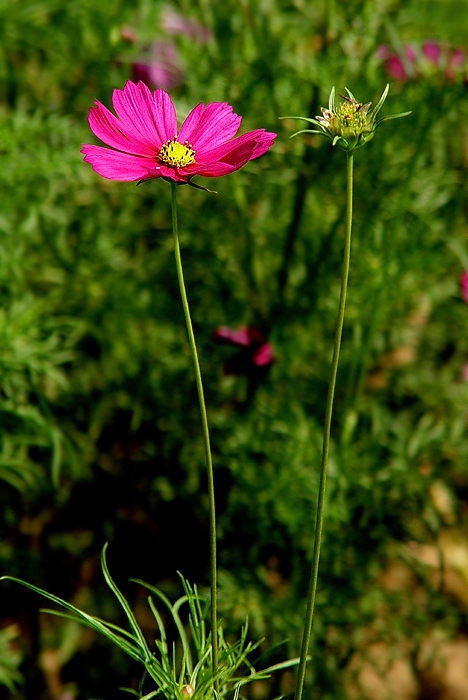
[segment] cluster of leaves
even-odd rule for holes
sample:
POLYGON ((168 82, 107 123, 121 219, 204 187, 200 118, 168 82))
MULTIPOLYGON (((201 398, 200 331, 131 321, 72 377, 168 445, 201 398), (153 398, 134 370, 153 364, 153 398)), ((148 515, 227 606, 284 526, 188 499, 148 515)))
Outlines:
MULTIPOLYGON (((158 698, 173 700, 190 697, 194 700, 201 700, 209 696, 239 698, 242 687, 257 680, 267 680, 271 673, 295 664, 295 660, 278 664, 257 672, 248 658, 261 642, 254 644, 247 639, 248 625, 244 625, 240 639, 233 643, 225 639, 222 627, 219 628, 219 671, 213 676, 211 633, 207 633, 205 622, 208 616, 209 600, 200 596, 196 589, 181 577, 184 594, 173 605, 159 588, 138 580, 133 581, 146 589, 162 603, 171 623, 177 631, 177 636, 171 647, 163 618, 152 596, 148 596, 148 604, 155 621, 157 636, 155 643, 157 654, 151 650, 128 602, 111 577, 106 560, 106 546, 101 554, 101 564, 106 584, 117 600, 125 616, 128 630, 113 623, 106 622, 83 611, 66 601, 32 584, 26 586, 55 604, 59 609, 44 611, 73 622, 78 622, 99 633, 143 667, 142 678, 138 690, 127 689, 130 693, 143 700, 158 698), (146 674, 153 680, 157 688, 143 695, 146 674), (188 617, 182 614, 183 607, 188 607, 188 617)), ((5 664, 1 681, 11 688, 16 680, 13 656, 11 655, 10 668, 5 664)), ((7 641, 12 632, 7 628, 0 637, 1 642, 7 641)), ((5 579, 25 583, 8 575, 5 579)))
MULTIPOLYGON (((98 553, 107 539, 119 553, 111 568, 123 582, 130 574, 166 586, 168 596, 178 589, 177 568, 190 580, 206 581, 208 550, 202 438, 172 256, 169 191, 161 181, 136 187, 103 181, 82 163, 78 147, 91 139, 85 117, 94 97, 109 105, 112 89, 131 77, 132 62, 144 43, 162 37, 162 5, 144 0, 101 3, 22 0, 0 3, 0 181, 3 193, 0 226, 0 464, 3 541, 0 546, 2 570, 72 600, 86 595, 99 618, 112 605, 98 584, 98 553), (131 27, 137 37, 129 45, 123 27, 131 27)), ((263 159, 216 183, 218 197, 180 187, 180 223, 186 279, 205 381, 212 432, 220 522, 221 600, 227 628, 236 631, 248 613, 252 634, 273 644, 289 637, 288 657, 298 653, 315 503, 324 403, 339 287, 344 206, 344 156, 312 137, 288 141, 297 124, 276 119, 287 114, 317 116, 333 85, 350 88, 360 102, 377 101, 387 80, 376 52, 379 44, 423 38, 464 41, 417 0, 336 4, 253 0, 241 3, 178 0, 172 9, 209 27, 213 38, 203 46, 182 35, 174 37, 185 67, 185 81, 171 94, 182 117, 199 101, 226 100, 244 117, 242 129, 263 128, 279 133, 275 148, 263 159), (247 366, 244 376, 223 376, 223 366, 234 350, 213 344, 211 332, 220 326, 256 325, 274 346, 276 361, 267 374, 247 366)), ((389 610, 384 640, 413 635, 416 644, 435 623, 456 631, 461 607, 441 591, 431 591, 427 570, 418 567, 418 584, 431 592, 423 611, 411 610, 408 630, 398 614, 403 598, 382 588, 382 574, 408 540, 436 545, 441 529, 466 529, 466 385, 460 371, 468 359, 467 339, 461 332, 468 312, 457 285, 466 262, 466 128, 466 86, 433 78, 392 86, 383 113, 413 110, 409 119, 385 125, 356 157, 355 218, 349 300, 338 387, 313 661, 310 665, 311 699, 346 697, 344 669, 380 610, 389 610), (430 489, 441 480, 452 497, 451 515, 439 509, 430 489)), ((2 616, 8 623, 16 610, 26 633, 25 658, 39 647, 36 605, 9 589, 2 597, 2 616)), ((94 677, 80 637, 63 679, 80 679, 82 697, 110 694, 109 678, 94 677)), ((122 684, 129 669, 94 645, 93 652, 122 684)), ((17 696, 40 698, 37 676, 17 696)))

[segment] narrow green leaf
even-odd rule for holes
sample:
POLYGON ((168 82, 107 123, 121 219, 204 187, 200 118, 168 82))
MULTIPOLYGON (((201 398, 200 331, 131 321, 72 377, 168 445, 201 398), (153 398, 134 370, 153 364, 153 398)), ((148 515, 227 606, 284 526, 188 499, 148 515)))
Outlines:
MULTIPOLYGON (((9 580, 20 584, 46 598, 61 607, 69 611, 74 614, 68 618, 84 624, 101 633, 111 641, 118 646, 130 656, 142 664, 145 661, 138 649, 134 647, 125 640, 121 638, 110 630, 105 623, 82 611, 66 601, 46 591, 15 577, 7 576, 3 576, 0 580, 9 580)), ((60 612, 49 611, 59 616, 60 612)))
MULTIPOLYGON (((113 631, 117 632, 124 637, 126 637, 136 644, 137 644, 138 640, 127 630, 125 630, 117 625, 105 621, 100 618, 92 616, 94 620, 101 623, 106 627, 113 631)), ((50 614, 70 620, 77 621, 76 616, 71 615, 55 610, 46 608, 42 608, 41 611, 50 614)))
POLYGON ((186 635, 184 627, 177 612, 163 593, 155 587, 145 582, 138 579, 130 579, 147 589, 156 595, 162 600, 169 610, 178 630, 181 641, 184 649, 184 653, 188 656, 188 665, 192 666, 190 647, 186 635))
POLYGON ((289 138, 293 138, 300 134, 306 133, 311 134, 317 134, 325 137, 328 138, 328 135, 322 131, 314 130, 301 130, 297 132, 296 132, 289 137, 289 138))
POLYGON ((103 548, 101 556, 101 563, 104 576, 106 582, 118 600, 126 615, 129 623, 137 639, 140 646, 144 652, 145 657, 150 659, 154 658, 149 648, 142 632, 126 599, 120 591, 111 577, 107 566, 106 557, 106 551, 108 546, 107 542, 103 548))
POLYGON ((381 123, 385 121, 401 118, 409 115, 413 112, 409 111, 408 112, 400 113, 392 115, 389 115, 381 118, 376 122, 375 127, 376 127, 381 123))
POLYGON ((286 119, 301 120, 314 124, 321 127, 320 122, 319 122, 314 118, 301 117, 295 116, 292 116, 288 117, 279 117, 279 119, 286 119))
POLYGON ((384 103, 389 91, 389 84, 387 84, 377 105, 372 109, 371 114, 374 120, 376 116, 384 103))
MULTIPOLYGON (((275 664, 263 670, 263 672, 270 673, 297 665, 300 661, 300 657, 296 657, 296 658, 286 661, 275 664)), ((307 660, 309 660, 312 658, 308 655, 307 660)))
POLYGON ((141 700, 149 700, 157 695, 160 691, 158 689, 157 691, 153 691, 150 693, 139 699, 141 700))
POLYGON ((149 606, 155 618, 158 625, 161 638, 160 640, 156 640, 156 644, 160 653, 161 661, 161 665, 165 671, 165 672, 170 674, 171 669, 170 668, 168 653, 167 639, 164 626, 163 621, 152 600, 150 596, 148 599, 149 606))

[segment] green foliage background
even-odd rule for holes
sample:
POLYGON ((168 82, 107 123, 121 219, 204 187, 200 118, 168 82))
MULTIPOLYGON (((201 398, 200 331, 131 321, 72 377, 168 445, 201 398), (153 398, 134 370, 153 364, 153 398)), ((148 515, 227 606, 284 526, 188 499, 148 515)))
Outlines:
MULTIPOLYGON (((173 262, 169 186, 156 181, 137 186, 103 180, 82 163, 81 143, 95 142, 86 122, 94 98, 110 106, 112 92, 132 76, 132 65, 146 43, 164 36, 160 15, 167 6, 155 0, 62 3, 57 0, 0 0, 0 478, 1 568, 100 614, 116 614, 101 582, 98 553, 108 540, 110 571, 138 607, 138 593, 125 582, 132 575, 177 593, 177 570, 199 585, 207 584, 208 532, 203 451, 195 389, 173 262), (134 30, 135 41, 126 41, 124 27, 134 30)), ((388 79, 376 47, 435 39, 445 46, 468 47, 468 24, 456 21, 461 4, 442 0, 322 2, 262 0, 178 1, 169 7, 211 29, 212 39, 204 45, 182 35, 171 37, 180 52, 185 80, 170 93, 182 118, 200 101, 228 101, 243 118, 242 131, 263 127, 279 134, 274 148, 263 158, 215 184, 218 196, 180 187, 180 223, 186 279, 204 377, 212 435, 219 514, 221 603, 227 629, 236 633, 248 613, 253 638, 265 637, 273 662, 298 653, 315 508, 324 405, 339 288, 344 209, 344 155, 313 138, 288 139, 299 123, 277 118, 290 115, 314 116, 327 101, 331 86, 348 87, 362 102, 378 99, 388 79), (237 350, 215 344, 211 335, 218 326, 257 325, 274 346, 276 361, 268 372, 226 377, 222 368, 237 350)), ((334 700, 348 697, 350 659, 369 636, 392 647, 405 638, 415 659, 423 638, 436 627, 448 635, 462 634, 467 602, 434 583, 433 570, 409 555, 408 543, 439 547, 441 532, 466 540, 468 487, 466 430, 468 387, 461 370, 468 361, 467 310, 459 288, 460 273, 467 268, 467 86, 461 74, 453 81, 426 62, 426 71, 408 82, 393 82, 382 114, 413 110, 410 118, 382 125, 371 143, 356 154, 355 217, 349 299, 338 385, 317 616, 308 683, 309 699, 334 700), (383 585, 384 575, 395 562, 404 562, 412 574, 411 584, 396 591, 383 585), (433 494, 444 493, 444 507, 433 494)), ((3 625, 18 624, 24 680, 11 697, 32 700, 53 697, 43 651, 54 650, 62 680, 76 698, 116 697, 117 687, 137 682, 136 671, 100 641, 40 616, 38 600, 24 591, 4 586, 0 600, 3 625)), ((286 676, 258 694, 291 690, 286 676)), ((18 682, 14 663, 5 683, 18 682)))

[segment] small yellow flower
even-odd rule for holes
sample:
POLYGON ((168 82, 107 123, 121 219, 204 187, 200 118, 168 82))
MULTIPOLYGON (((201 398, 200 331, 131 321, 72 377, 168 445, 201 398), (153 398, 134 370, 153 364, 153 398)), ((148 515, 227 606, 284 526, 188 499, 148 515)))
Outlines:
POLYGON ((298 119, 303 119, 319 128, 311 130, 301 130, 292 136, 302 133, 313 133, 323 136, 329 140, 333 146, 338 145, 342 150, 351 151, 362 146, 372 138, 377 127, 384 121, 409 115, 412 112, 407 112, 388 116, 375 120, 386 98, 389 90, 388 83, 379 101, 374 108, 370 102, 364 104, 357 101, 351 92, 346 88, 347 95, 340 95, 344 101, 339 105, 335 106, 335 87, 331 90, 328 109, 321 107, 322 115, 312 118, 292 117, 298 119))

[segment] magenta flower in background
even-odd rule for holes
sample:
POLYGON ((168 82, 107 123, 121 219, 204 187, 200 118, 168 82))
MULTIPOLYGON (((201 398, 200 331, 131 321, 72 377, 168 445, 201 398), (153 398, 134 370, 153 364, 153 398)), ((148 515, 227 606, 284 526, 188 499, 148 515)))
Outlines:
POLYGON ((423 44, 422 49, 423 54, 432 64, 436 66, 440 64, 442 52, 439 43, 435 41, 428 41, 423 44))
POLYGON ((220 327, 213 332, 213 338, 218 341, 224 343, 242 347, 247 347, 251 345, 252 341, 259 340, 264 341, 263 337, 255 327, 241 327, 235 330, 227 327, 220 327))
POLYGON ((392 55, 385 62, 385 67, 387 72, 389 76, 395 80, 402 82, 406 81, 409 77, 404 64, 401 58, 396 55, 392 55))
POLYGON ((155 41, 148 47, 143 52, 141 56, 133 65, 133 76, 136 81, 141 81, 148 85, 152 89, 160 88, 166 90, 173 88, 179 85, 183 82, 184 74, 177 49, 172 43, 163 41, 155 41))
POLYGON ((213 102, 204 106, 202 102, 192 110, 179 130, 177 123, 176 112, 170 96, 163 90, 159 89, 152 93, 143 82, 135 83, 128 81, 123 90, 114 89, 112 101, 117 117, 97 100, 89 113, 89 125, 94 134, 111 148, 85 144, 81 151, 85 156, 85 162, 90 163, 95 172, 108 179, 119 181, 142 181, 161 177, 176 183, 190 183, 193 176, 216 177, 227 175, 239 169, 249 161, 263 155, 273 144, 276 134, 258 129, 234 138, 240 126, 242 118, 234 113, 232 107, 225 102, 213 102))
MULTIPOLYGON (((448 63, 446 71, 446 75, 449 80, 454 80, 458 74, 462 74, 466 66, 466 60, 467 56, 464 50, 459 48, 455 48, 450 54, 448 59, 448 63)), ((465 75, 465 82, 467 82, 467 78, 465 75)))
POLYGON ((383 61, 387 73, 391 78, 400 82, 404 82, 410 78, 410 72, 416 61, 416 53, 415 48, 411 45, 407 45, 404 49, 404 57, 402 58, 387 45, 380 45, 377 50, 377 56, 383 61))
POLYGON ((460 280, 460 286, 462 294, 464 300, 468 305, 468 271, 464 271, 461 275, 460 280))
POLYGON ((252 356, 252 360, 254 364, 258 367, 267 367, 273 364, 274 360, 274 356, 272 344, 268 342, 263 342, 258 348, 253 351, 252 356))
POLYGON ((124 41, 129 44, 135 44, 137 41, 137 34, 133 27, 126 25, 120 26, 120 38, 124 41))
POLYGON ((206 43, 211 40, 212 34, 209 28, 204 26, 194 19, 188 19, 170 9, 166 9, 161 16, 161 26, 168 34, 175 35, 184 35, 199 43, 206 43))
POLYGON ((453 49, 434 40, 427 40, 418 48, 412 44, 405 45, 402 53, 398 53, 386 45, 381 45, 377 50, 377 57, 383 61, 386 72, 392 78, 401 82, 427 74, 442 74, 449 80, 453 80, 458 74, 462 75, 466 60, 466 53, 461 49, 457 48, 453 49))
POLYGON ((254 326, 250 326, 237 329, 231 329, 227 327, 220 327, 213 332, 213 339, 221 343, 236 346, 242 350, 225 365, 225 373, 236 375, 251 375, 256 371, 267 368, 273 364, 275 360, 273 346, 267 340, 260 330, 254 326))

